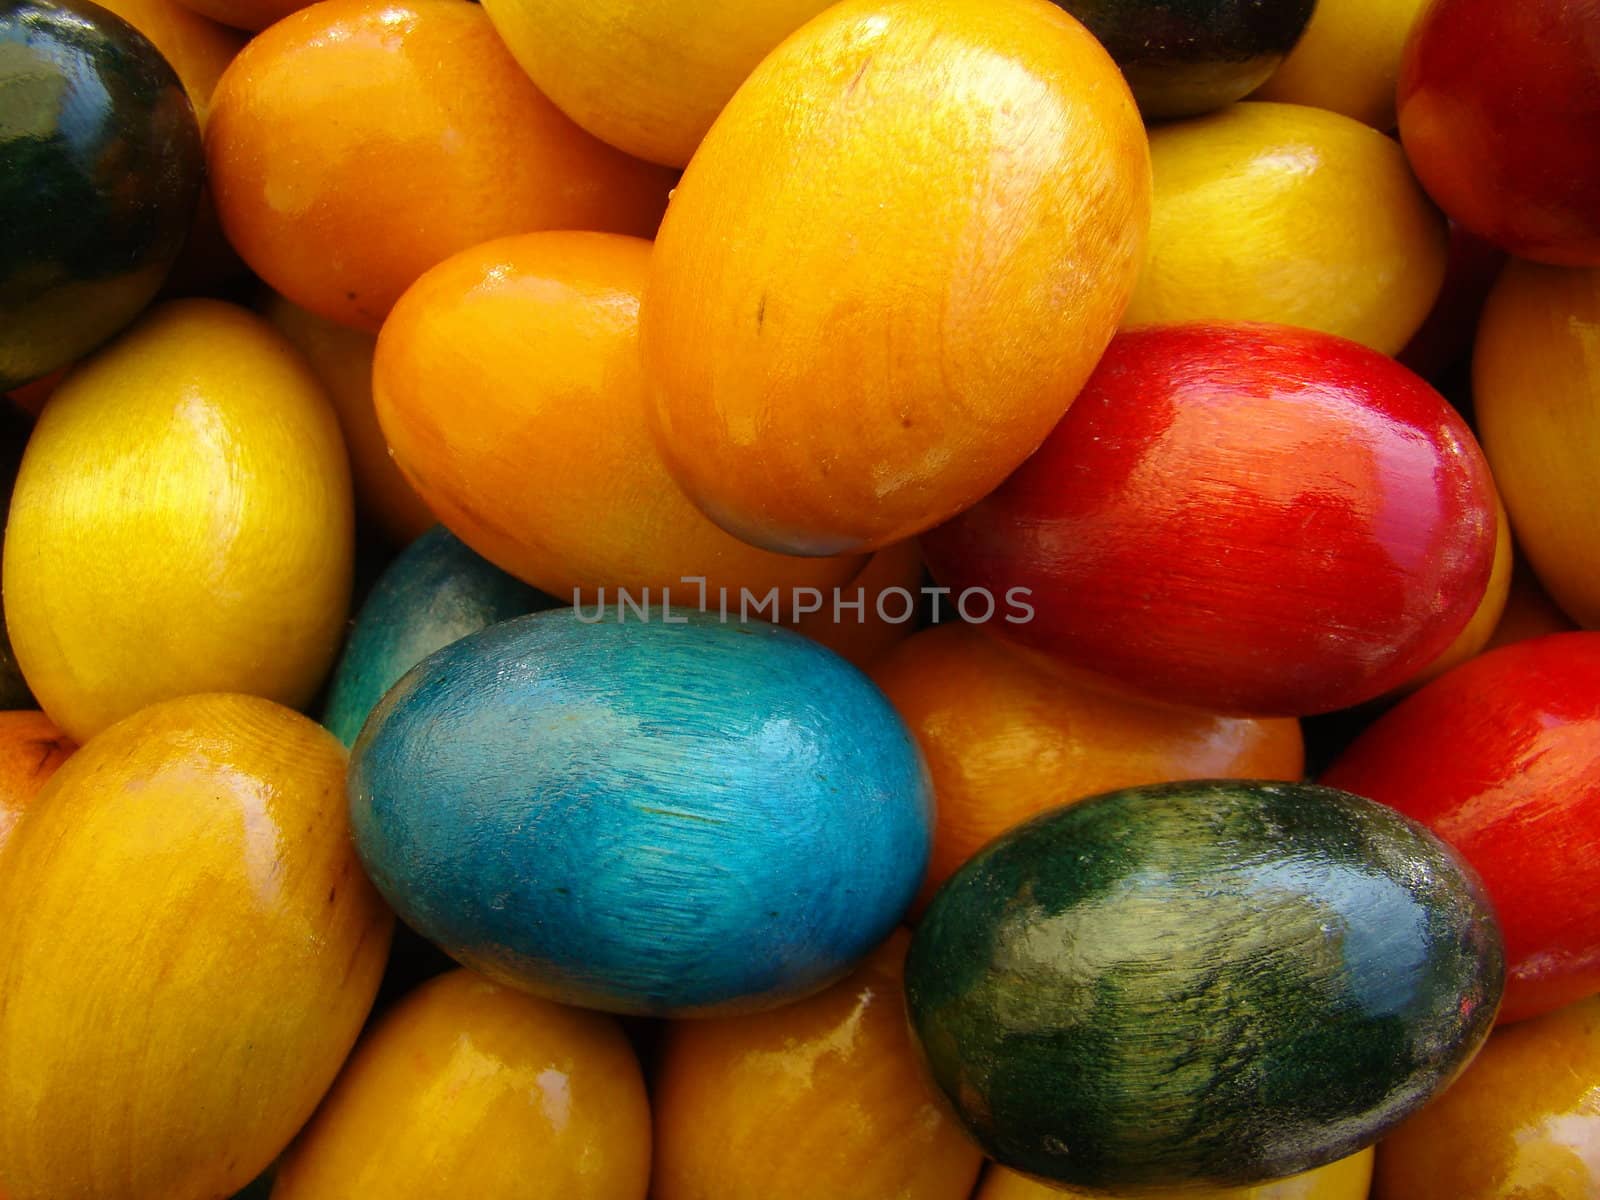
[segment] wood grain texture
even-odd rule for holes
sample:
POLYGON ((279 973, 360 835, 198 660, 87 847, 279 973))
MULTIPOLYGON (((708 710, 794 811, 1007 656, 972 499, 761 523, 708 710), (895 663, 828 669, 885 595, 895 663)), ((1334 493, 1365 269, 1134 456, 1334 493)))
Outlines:
POLYGON ((22 814, 50 778, 77 747, 41 711, 0 711, 0 849, 2 849, 22 814))
POLYGON ((358 615, 334 673, 322 723, 347 746, 353 745, 370 711, 408 670, 434 651, 497 622, 555 606, 556 602, 485 562, 440 525, 435 527, 405 549, 381 575, 358 615))
POLYGON ((910 902, 927 862, 932 816, 927 775, 913 740, 880 692, 844 661, 796 634, 761 624, 725 624, 680 612, 685 623, 582 622, 566 608, 510 621, 463 639, 429 657, 389 692, 355 746, 350 783, 353 828, 368 873, 408 923, 471 967, 542 996, 610 1011, 675 1015, 749 1010, 779 1004, 823 987, 884 939, 910 902))
POLYGON ((1483 877, 1505 933, 1508 979, 1501 1021, 1517 1021, 1600 992, 1600 633, 1567 633, 1518 643, 1479 657, 1434 682, 1374 723, 1324 775, 1322 781, 1389 805, 1426 825, 1458 850, 1483 877))
POLYGON ((1593 465, 1600 453, 1600 269, 1562 269, 1515 261, 1503 272, 1484 309, 1473 359, 1474 402, 1483 443, 1514 525, 1518 544, 1544 587, 1573 620, 1588 628, 1600 628, 1600 575, 1593 567, 1600 554, 1600 508, 1593 500, 1593 465))
POLYGON ((1407 154, 1425 188, 1452 218, 1520 258, 1561 265, 1600 267, 1600 140, 1592 136, 1600 117, 1600 6, 1593 0, 1435 0, 1421 15, 1406 47, 1397 92, 1399 129, 1407 154))
POLYGON ((280 1164, 271 1200, 349 1200, 353 1197, 420 1200, 449 1196, 470 1200, 525 1200, 533 1194, 568 1200, 645 1200, 651 1157, 650 1111, 638 1062, 621 1028, 610 1017, 563 1007, 495 984, 474 973, 458 969, 423 985, 384 1016, 364 1039, 321 1108, 280 1164))
POLYGON ((0 337, 0 388, 10 389, 72 362, 128 324, 153 299, 182 247, 200 192, 203 163, 195 114, 174 70, 145 36, 117 15, 80 0, 24 1, 0 11, 0 42, 7 78, 0 131, 0 337))
POLYGON ((1497 1030, 1464 1075, 1439 1099, 1402 1125, 1379 1145, 1373 1200, 1588 1200, 1600 1191, 1600 998, 1593 998, 1510 1028, 1497 1030))
POLYGON ((1247 1185, 1314 1169, 1367 1146, 1426 1102, 1470 1060, 1492 1026, 1503 978, 1500 937, 1486 895, 1456 854, 1420 826, 1369 800, 1307 785, 1215 780, 1113 792, 1042 816, 995 841, 945 884, 917 929, 907 966, 908 1011, 936 1081, 987 1152, 1005 1166, 1076 1186, 1109 1189, 1247 1185))
POLYGON ((0 1193, 8 1199, 212 1200, 240 1189, 267 1166, 310 1115, 355 1041, 381 976, 393 919, 362 874, 349 840, 343 792, 345 753, 337 740, 305 718, 260 698, 208 695, 155 704, 109 729, 71 756, 27 810, 0 855, 0 1193))
POLYGON ((651 1200, 968 1200, 982 1156, 943 1110, 921 1070, 904 1017, 903 964, 910 936, 899 930, 850 975, 818 995, 767 1013, 670 1023, 654 1078, 657 1144, 651 1200))
POLYGON ((515 57, 545 94, 581 126, 608 143, 644 159, 679 167, 687 163, 717 116, 759 61, 793 31, 828 6, 828 0, 699 0, 690 14, 675 0, 594 0, 577 7, 560 0, 492 0, 483 6, 515 57))
POLYGON ((950 622, 919 633, 876 664, 871 674, 917 737, 929 766, 936 798, 936 825, 932 858, 917 903, 924 907, 940 884, 995 836, 1049 808, 1118 788, 1196 778, 1302 779, 1304 771, 1303 739, 1298 721, 1231 718, 1145 703, 1102 692, 1031 663, 977 627, 950 622))
POLYGON ((1470 431, 1439 394, 1393 361, 1348 341, 1309 331, 1267 326, 1196 325, 1123 334, 1115 341, 1081 396, 1039 452, 990 497, 922 540, 926 561, 939 581, 954 588, 1031 589, 1032 620, 988 626, 1013 642, 1163 700, 1217 712, 1308 716, 1360 703, 1405 682, 1442 653, 1467 624, 1485 593, 1495 556, 1495 494, 1487 465, 1470 431))
POLYGON ((1417 184, 1395 141, 1347 117, 1304 106, 1247 102, 1202 118, 1158 127, 1150 137, 1154 192, 1148 263, 1128 306, 1124 328, 1192 321, 1267 321, 1314 329, 1359 341, 1385 354, 1396 354, 1422 326, 1442 288, 1448 261, 1447 224, 1417 184))
POLYGON ((1311 1171, 1263 1184, 1232 1188, 1182 1188, 1133 1194, 1083 1190, 1042 1183, 997 1166, 990 1169, 973 1200, 1368 1200, 1373 1170, 1374 1151, 1370 1148, 1311 1171))
POLYGON ((1405 43, 1428 0, 1318 0, 1303 35, 1265 84, 1252 95, 1254 99, 1310 106, 1342 114, 1385 133, 1396 125, 1395 94, 1405 43))
POLYGON ((1266 80, 1300 38, 1316 6, 1316 0, 1052 0, 1081 21, 1103 43, 1124 72, 1146 117, 1165 118, 1200 115, 1244 98, 1266 80))
POLYGON ((588 228, 651 235, 665 205, 671 173, 630 158, 581 131, 535 88, 505 48, 480 6, 462 0, 331 0, 291 14, 254 38, 224 74, 216 90, 205 138, 209 177, 225 233, 244 259, 275 290, 326 319, 376 332, 393 303, 424 271, 453 254, 496 237, 549 228, 588 228))
POLYGON ((641 342, 658 434, 670 467, 692 500, 728 531, 767 549, 818 555, 873 549, 914 535, 980 498, 1028 455, 1071 402, 1116 325, 1140 267, 1149 208, 1147 141, 1131 96, 1107 54, 1077 22, 1035 0, 848 0, 810 22, 764 60, 726 107, 681 179, 660 230, 641 313, 641 342))
POLYGON ((264 321, 234 306, 207 299, 164 304, 79 368, 57 389, 27 446, 12 503, 3 551, 6 621, 18 661, 42 708, 77 741, 154 701, 205 691, 244 691, 295 706, 309 701, 334 661, 345 626, 352 575, 353 517, 348 467, 335 415, 301 358, 264 321))

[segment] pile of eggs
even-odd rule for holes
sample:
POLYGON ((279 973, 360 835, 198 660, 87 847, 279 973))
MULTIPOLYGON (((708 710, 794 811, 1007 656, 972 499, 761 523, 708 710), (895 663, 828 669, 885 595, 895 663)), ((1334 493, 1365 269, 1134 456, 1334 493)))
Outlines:
POLYGON ((1591 1200, 1600 1195, 1600 572, 1600 10, 1583 0, 330 0, 15 0, 0 10, 0 474, 6 478, 0 711, 0 1200, 405 1200, 1045 1200, 1048 1196, 1262 1200, 1591 1200))

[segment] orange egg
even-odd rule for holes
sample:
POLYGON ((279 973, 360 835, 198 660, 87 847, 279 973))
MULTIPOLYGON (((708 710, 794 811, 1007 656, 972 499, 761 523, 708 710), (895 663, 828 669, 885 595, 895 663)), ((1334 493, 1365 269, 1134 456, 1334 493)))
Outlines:
POLYGON ((467 0, 325 0, 274 25, 247 45, 218 84, 206 137, 210 179, 225 232, 248 264, 279 292, 326 319, 375 331, 398 296, 427 269, 459 251, 495 237, 546 228, 600 229, 649 235, 659 219, 673 174, 629 157, 583 132, 534 87, 499 39, 481 8, 467 0))
POLYGON ((225 25, 244 30, 261 30, 307 5, 312 0, 181 0, 184 5, 195 12, 225 25))
POLYGON ((1106 51, 1073 18, 1037 0, 844 0, 807 23, 763 60, 725 107, 689 163, 661 228, 642 315, 642 343, 657 433, 674 473, 693 500, 727 530, 768 549, 811 554, 857 553, 912 536, 981 499, 1037 447, 1070 404, 1109 341, 1139 272, 1151 208, 1148 143, 1130 92, 1106 51))
POLYGON ((406 544, 437 523, 436 517, 407 482, 392 459, 376 415, 372 394, 372 370, 376 336, 325 320, 275 294, 266 303, 265 316, 304 356, 335 406, 350 458, 356 498, 364 513, 374 519, 395 544, 406 544))
POLYGON ((1301 779, 1304 745, 1298 721, 1291 719, 1228 718, 1157 706, 1100 692, 1029 663, 974 626, 948 622, 911 637, 879 661, 871 672, 919 740, 932 776, 937 806, 933 853, 919 904, 925 904, 939 884, 996 835, 1046 809, 1113 789, 1189 779, 1216 778, 1301 779))
POLYGON ((851 577, 863 565, 858 558, 808 559, 774 554, 743 543, 716 527, 683 496, 665 468, 648 432, 637 349, 638 307, 650 255, 649 242, 611 234, 546 232, 497 241, 458 255, 429 272, 402 297, 380 335, 373 371, 377 415, 401 470, 450 530, 490 562, 553 596, 615 603, 618 588, 659 607, 665 588, 673 605, 696 607, 701 587, 680 580, 703 576, 708 608, 718 608, 720 592, 736 611, 742 589, 763 594, 775 587, 784 613, 793 613, 794 587, 828 588, 851 577))
POLYGON ((856 576, 822 598, 822 607, 793 623, 795 630, 817 641, 863 669, 916 631, 923 571, 920 547, 914 538, 874 553, 856 576))
POLYGON ((966 1200, 977 1177, 982 1157, 939 1104, 918 1063, 904 1013, 902 970, 909 937, 900 930, 849 977, 813 998, 756 1015, 677 1022, 668 1026, 655 1080, 656 1157, 651 1196, 659 1200, 966 1200))
POLYGON ((75 744, 41 712, 28 710, 0 712, 0 849, 30 802, 59 767, 76 748, 75 744))

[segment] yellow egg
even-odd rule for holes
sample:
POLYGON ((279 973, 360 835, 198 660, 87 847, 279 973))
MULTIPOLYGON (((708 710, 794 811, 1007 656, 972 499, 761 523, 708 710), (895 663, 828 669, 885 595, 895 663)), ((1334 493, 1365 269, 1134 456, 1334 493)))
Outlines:
POLYGON ((0 855, 0 1196, 8 1200, 215 1200, 239 1189, 270 1163, 312 1112, 349 1051, 372 1002, 385 963, 392 918, 360 870, 348 833, 344 791, 345 751, 333 736, 298 714, 256 697, 205 694, 156 704, 106 730, 66 761, 18 823, 0 855))
POLYGON ((1340 113, 1384 132, 1396 126, 1396 91, 1400 65, 1407 38, 1427 0, 1318 0, 1306 32, 1273 76, 1251 98, 1306 105, 1340 113))
POLYGON ((334 411, 298 354, 260 318, 216 300, 189 300, 163 305, 72 373, 55 392, 28 443, 12 502, 4 549, 3 587, 6 620, 19 666, 44 711, 78 741, 156 700, 206 691, 244 692, 298 706, 310 700, 336 654, 346 619, 351 585, 353 522, 349 470, 334 411))
POLYGON ((493 983, 474 973, 460 969, 426 983, 387 1015, 364 1041, 316 1117, 280 1166, 272 1200, 432 1200, 443 1195, 468 1200, 523 1200, 535 1196, 564 1200, 642 1200, 648 1183, 651 1141, 649 1108, 639 1064, 620 1026, 610 1017, 549 1003, 493 983))
POLYGON ((1198 320, 1267 321, 1343 335, 1389 355, 1401 350, 1426 318, 1443 284, 1448 254, 1447 224, 1415 182, 1399 144, 1351 118, 1303 106, 1249 102, 1198 119, 1161 126, 1150 134, 1155 195, 1147 265, 1123 321, 1124 327, 1198 320))
MULTIPOLYGON (((1139 1200, 1366 1200, 1373 1169, 1374 1151, 1367 1149, 1312 1171, 1268 1184, 1235 1188, 1201 1188, 1172 1192, 1140 1193, 1139 1200)), ((1050 1187, 996 1166, 988 1174, 973 1200, 1117 1200, 1113 1194, 1050 1187)))

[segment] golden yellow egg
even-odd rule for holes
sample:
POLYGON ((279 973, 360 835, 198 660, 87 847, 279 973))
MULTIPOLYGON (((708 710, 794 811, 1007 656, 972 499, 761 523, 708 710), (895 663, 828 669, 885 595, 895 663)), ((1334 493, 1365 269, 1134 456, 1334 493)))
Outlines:
POLYGON ((349 470, 334 411, 298 354, 259 317, 218 301, 190 300, 163 305, 72 373, 54 393, 28 444, 13 497, 5 543, 3 581, 6 620, 18 662, 41 707, 76 741, 153 702, 199 691, 243 692, 299 707, 312 697, 337 652, 346 621, 351 583, 353 524, 349 470))
POLYGON ((1304 106, 1248 102, 1199 119, 1165 125, 1151 132, 1154 202, 1148 260, 1123 322, 1124 327, 1201 320, 1277 322, 1345 336, 1389 355, 1400 351, 1425 320, 1443 284, 1448 254, 1447 224, 1416 183, 1398 143, 1348 117, 1304 106))
POLYGON ((1254 93, 1252 99, 1307 105, 1340 113, 1384 132, 1396 126, 1396 93, 1400 64, 1408 35, 1428 0, 1318 0, 1311 20, 1299 42, 1268 82, 1254 93))
POLYGON ((205 694, 156 704, 109 728, 67 760, 23 815, 0 854, 0 1195, 7 1200, 214 1200, 234 1193, 268 1165, 311 1114, 353 1043, 376 993, 393 920, 362 873, 349 837, 344 793, 345 751, 334 737, 307 719, 261 698, 205 694))
MULTIPOLYGON (((1179 1192, 1141 1193, 1138 1200, 1366 1200, 1373 1169, 1374 1151, 1367 1149, 1313 1171, 1262 1185, 1234 1188, 1201 1188, 1179 1192)), ((1115 1196, 1100 1192, 1092 1193, 1072 1188, 1061 1189, 1050 1187, 996 1166, 987 1175, 974 1200, 1116 1200, 1115 1196)))

